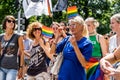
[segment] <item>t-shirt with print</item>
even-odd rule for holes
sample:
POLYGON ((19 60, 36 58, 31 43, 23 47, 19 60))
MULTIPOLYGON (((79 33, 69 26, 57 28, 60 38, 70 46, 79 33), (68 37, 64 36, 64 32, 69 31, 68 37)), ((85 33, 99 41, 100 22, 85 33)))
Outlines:
POLYGON ((6 52, 2 54, 4 54, 4 55, 1 61, 1 67, 9 69, 18 69, 18 54, 17 56, 19 46, 18 43, 18 38, 21 36, 18 34, 14 34, 14 36, 10 42, 9 45, 8 42, 10 40, 6 40, 4 39, 4 35, 3 33, 0 37, 1 46, 2 52, 5 52, 3 51, 5 47, 6 46, 8 43, 8 47, 7 48, 5 51, 6 52))
POLYGON ((40 73, 42 72, 46 72, 47 70, 46 59, 46 55, 44 51, 40 45, 39 44, 35 46, 32 46, 30 53, 31 56, 30 61, 29 67, 27 71, 27 74, 31 76, 35 76, 40 73))

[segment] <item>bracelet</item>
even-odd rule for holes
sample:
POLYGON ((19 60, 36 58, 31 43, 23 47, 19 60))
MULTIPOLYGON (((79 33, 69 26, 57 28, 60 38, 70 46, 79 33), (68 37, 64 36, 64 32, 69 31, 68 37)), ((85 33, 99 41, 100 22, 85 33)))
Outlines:
POLYGON ((23 68, 23 66, 19 66, 19 68, 23 68))

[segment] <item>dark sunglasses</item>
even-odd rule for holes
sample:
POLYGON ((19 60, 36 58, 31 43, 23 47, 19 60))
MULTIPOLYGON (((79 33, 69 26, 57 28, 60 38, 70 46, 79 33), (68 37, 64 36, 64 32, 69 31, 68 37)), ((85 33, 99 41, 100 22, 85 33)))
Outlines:
POLYGON ((32 31, 40 30, 41 31, 43 29, 39 28, 33 28, 32 31))
POLYGON ((10 22, 15 23, 15 21, 9 20, 7 20, 8 23, 12 23, 10 22))

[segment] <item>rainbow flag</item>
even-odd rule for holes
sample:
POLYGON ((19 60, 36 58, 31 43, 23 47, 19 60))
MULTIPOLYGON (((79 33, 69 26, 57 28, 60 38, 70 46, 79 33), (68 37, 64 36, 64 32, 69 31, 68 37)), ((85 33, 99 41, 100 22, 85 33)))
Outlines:
POLYGON ((52 38, 53 34, 53 32, 52 28, 46 26, 42 26, 42 33, 45 37, 52 38))
POLYGON ((68 7, 67 10, 68 19, 70 19, 78 15, 78 10, 76 6, 70 6, 72 7, 68 7))
POLYGON ((87 80, 104 80, 104 75, 100 68, 100 66, 99 62, 95 62, 87 71, 87 80))

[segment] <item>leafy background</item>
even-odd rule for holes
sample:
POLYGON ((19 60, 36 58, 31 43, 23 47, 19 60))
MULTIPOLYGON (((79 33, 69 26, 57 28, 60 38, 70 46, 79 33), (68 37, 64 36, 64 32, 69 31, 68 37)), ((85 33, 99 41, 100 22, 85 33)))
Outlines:
MULTIPOLYGON (((120 12, 120 0, 68 0, 68 6, 71 6, 76 5, 78 9, 78 13, 85 19, 88 17, 93 17, 99 21, 100 22, 100 26, 97 28, 97 32, 101 34, 105 34, 110 32, 111 31, 110 26, 110 18, 113 14, 118 13, 120 12)), ((7 15, 14 15, 16 18, 17 20, 17 17, 19 9, 21 9, 22 11, 22 13, 24 13, 22 8, 22 5, 18 6, 19 2, 19 1, 23 1, 21 0, 0 0, 0 23, 1 25, 2 23, 3 18, 7 15)), ((67 16, 66 11, 61 11, 63 12, 54 12, 52 17, 44 15, 40 16, 33 16, 27 20, 28 19, 25 19, 25 23, 20 23, 24 25, 25 25, 25 31, 26 29, 28 24, 32 22, 37 20, 44 24, 45 25, 50 26, 50 24, 54 21, 60 22, 61 21, 66 21, 67 23, 67 16)), ((57 0, 52 0, 52 5, 54 6, 56 4, 57 0)), ((0 33, 4 32, 1 29, 2 26, 0 25, 0 33)))

